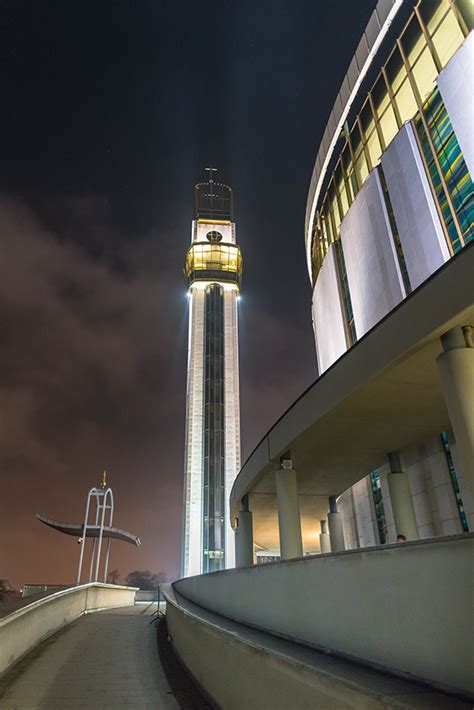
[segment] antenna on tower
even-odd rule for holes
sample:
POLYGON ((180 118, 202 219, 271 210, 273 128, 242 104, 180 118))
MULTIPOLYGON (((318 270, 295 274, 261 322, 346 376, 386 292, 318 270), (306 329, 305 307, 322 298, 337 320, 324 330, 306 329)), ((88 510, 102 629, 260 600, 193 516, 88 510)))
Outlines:
POLYGON ((205 168, 206 171, 209 171, 209 183, 210 189, 209 193, 210 203, 210 213, 211 219, 213 218, 214 202, 214 186, 213 173, 218 171, 216 167, 210 166, 205 168))

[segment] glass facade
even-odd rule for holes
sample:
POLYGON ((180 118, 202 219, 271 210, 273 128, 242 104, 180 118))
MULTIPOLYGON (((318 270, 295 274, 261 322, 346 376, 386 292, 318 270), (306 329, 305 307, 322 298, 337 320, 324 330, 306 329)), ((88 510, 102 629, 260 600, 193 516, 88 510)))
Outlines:
POLYGON ((203 549, 202 572, 208 572, 223 569, 225 565, 225 483, 224 478, 225 468, 224 448, 225 444, 224 397, 224 295, 222 287, 213 283, 206 291, 205 302, 205 351, 204 374, 204 432, 203 503, 203 549))
POLYGON ((370 476, 370 480, 373 499, 377 523, 380 544, 385 544, 387 541, 387 526, 383 501, 379 472, 376 470, 371 472, 370 476))
POLYGON ((431 97, 423 106, 424 122, 419 115, 415 120, 415 125, 425 159, 431 184, 441 210, 453 253, 457 252, 474 238, 474 195, 473 184, 449 118, 439 92, 435 90, 431 97), (429 142, 434 147, 437 158, 436 162, 429 142), (428 141, 425 125, 432 141, 428 141), (445 180, 441 181, 440 170, 445 180))
POLYGON ((442 432, 440 436, 443 447, 446 457, 447 464, 449 469, 451 480, 462 527, 463 532, 469 532, 469 528, 466 513, 465 513, 456 472, 450 448, 448 436, 446 432, 442 432))
MULTIPOLYGON (((472 26, 472 6, 470 13, 467 2, 451 2, 447 0, 420 0, 371 89, 359 113, 350 127, 346 124, 343 145, 325 193, 320 200, 313 224, 312 251, 312 275, 314 284, 330 244, 339 240, 339 226, 371 170, 379 165, 381 156, 404 123, 414 120, 418 129, 420 115, 430 126, 430 142, 434 142, 442 173, 441 185, 449 181, 449 201, 455 203, 453 209, 439 208, 445 223, 448 244, 452 251, 463 246, 472 236, 472 190, 472 185, 450 123, 436 89, 436 78, 462 43, 472 26)), ((443 194, 435 187, 434 193, 442 200, 443 194)), ((430 171, 431 179, 436 181, 435 171, 430 171)))
POLYGON ((242 275, 242 258, 240 249, 237 245, 207 241, 209 242, 194 242, 186 254, 184 272, 188 285, 197 280, 209 281, 214 280, 236 283, 240 287, 242 275))

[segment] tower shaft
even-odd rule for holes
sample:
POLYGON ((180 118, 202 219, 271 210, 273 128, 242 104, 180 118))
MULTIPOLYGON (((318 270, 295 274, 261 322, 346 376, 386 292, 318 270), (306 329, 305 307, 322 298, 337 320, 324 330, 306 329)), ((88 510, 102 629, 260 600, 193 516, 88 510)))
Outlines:
POLYGON ((197 219, 193 222, 191 246, 186 257, 185 270, 189 291, 189 329, 186 407, 186 422, 182 572, 184 576, 213 571, 234 566, 233 532, 229 520, 228 500, 231 488, 240 466, 240 427, 237 300, 239 295, 242 266, 240 250, 235 241, 235 224, 232 220, 230 189, 211 180, 196 187, 196 205, 197 219), (213 217, 217 210, 218 218, 213 217))

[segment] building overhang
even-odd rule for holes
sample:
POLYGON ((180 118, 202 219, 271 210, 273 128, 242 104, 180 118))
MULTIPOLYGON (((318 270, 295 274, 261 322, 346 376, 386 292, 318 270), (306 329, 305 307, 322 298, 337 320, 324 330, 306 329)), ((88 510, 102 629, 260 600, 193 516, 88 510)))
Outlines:
POLYGON ((474 271, 474 248, 470 245, 447 263, 364 336, 331 367, 292 405, 263 438, 244 465, 235 481, 230 498, 231 524, 235 524, 242 497, 248 494, 254 518, 254 540, 259 547, 270 550, 279 549, 275 480, 280 457, 289 450, 297 474, 305 551, 317 548, 318 521, 326 517, 329 496, 341 494, 359 480, 386 461, 387 452, 401 449, 451 427, 437 370, 436 358, 442 351, 440 336, 453 327, 474 322, 472 275, 474 271))

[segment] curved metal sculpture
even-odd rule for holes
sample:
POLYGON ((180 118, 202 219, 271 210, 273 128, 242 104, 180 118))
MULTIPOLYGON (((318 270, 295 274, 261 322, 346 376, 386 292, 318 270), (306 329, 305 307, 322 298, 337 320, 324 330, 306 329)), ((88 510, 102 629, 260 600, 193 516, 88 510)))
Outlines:
MULTIPOLYGON (((65 534, 73 536, 77 538, 85 538, 83 523, 68 523, 51 519, 40 514, 36 514, 36 518, 41 522, 48 526, 65 534)), ((104 526, 103 535, 104 538, 111 538, 127 542, 138 547, 141 543, 140 538, 133 534, 115 527, 104 526)), ((100 526, 88 525, 87 530, 87 537, 96 538, 99 536, 100 526)))
POLYGON ((111 487, 107 487, 106 476, 106 471, 104 471, 100 488, 94 487, 89 490, 86 506, 84 523, 66 523, 54 520, 38 514, 36 516, 39 521, 67 535, 78 536, 81 547, 77 578, 77 584, 80 584, 84 554, 87 538, 92 538, 93 542, 89 571, 89 582, 98 581, 103 540, 107 538, 107 544, 105 560, 103 581, 107 582, 107 577, 111 539, 118 539, 140 547, 141 542, 139 537, 128 532, 112 527, 114 508, 114 500, 111 487), (88 522, 91 510, 91 503, 96 502, 94 522, 88 522))

